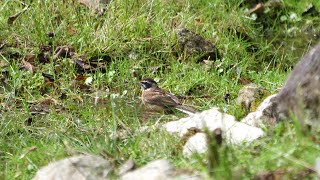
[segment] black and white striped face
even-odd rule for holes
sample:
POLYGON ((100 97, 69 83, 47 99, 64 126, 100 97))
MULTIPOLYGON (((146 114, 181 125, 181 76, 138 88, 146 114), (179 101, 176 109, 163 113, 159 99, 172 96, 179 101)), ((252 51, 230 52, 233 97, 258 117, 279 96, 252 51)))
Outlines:
POLYGON ((157 88, 158 86, 158 84, 151 78, 144 78, 140 83, 141 86, 143 90, 146 90, 150 88, 157 88))

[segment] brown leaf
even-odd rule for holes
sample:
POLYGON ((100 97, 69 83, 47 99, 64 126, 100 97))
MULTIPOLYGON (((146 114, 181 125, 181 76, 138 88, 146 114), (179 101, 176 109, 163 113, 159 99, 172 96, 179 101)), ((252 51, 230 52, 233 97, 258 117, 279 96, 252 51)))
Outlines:
POLYGON ((79 70, 85 72, 89 71, 91 68, 91 66, 83 61, 82 59, 78 59, 74 62, 76 62, 76 66, 78 69, 79 70))
POLYGON ((17 13, 13 15, 8 18, 7 23, 10 25, 12 25, 17 18, 28 9, 28 5, 22 2, 21 3, 25 6, 24 9, 17 13))
POLYGON ((42 75, 44 78, 45 82, 53 83, 54 81, 54 76, 50 74, 42 73, 42 75))
POLYGON ((26 126, 31 126, 33 122, 33 118, 31 117, 30 117, 26 119, 24 123, 25 123, 26 126))
POLYGON ((31 63, 33 63, 35 61, 35 57, 37 57, 33 54, 29 54, 25 56, 27 57, 24 58, 24 61, 31 63))
POLYGON ((265 7, 264 3, 259 3, 257 4, 256 5, 256 6, 249 10, 246 14, 246 15, 250 15, 254 13, 258 15, 262 14, 264 11, 265 7))
POLYGON ((242 85, 246 85, 251 83, 253 81, 249 78, 239 77, 238 82, 242 84, 242 85))
POLYGON ((85 80, 89 77, 86 76, 77 76, 75 79, 70 82, 70 88, 77 89, 78 89, 84 92, 93 92, 93 90, 92 90, 90 85, 85 84, 85 80))
POLYGON ((55 99, 50 97, 51 98, 49 98, 35 102, 29 104, 29 110, 32 115, 39 114, 48 114, 50 112, 50 108, 53 107, 55 111, 59 112, 67 110, 55 99))
POLYGON ((82 76, 80 75, 76 77, 75 80, 80 81, 84 81, 89 77, 87 76, 82 76))
POLYGON ((201 18, 195 18, 194 21, 195 19, 195 24, 199 26, 203 26, 204 24, 201 18))
POLYGON ((88 60, 87 61, 85 57, 79 57, 76 59, 75 60, 77 71, 80 73, 90 72, 92 73, 98 70, 99 70, 103 73, 107 72, 106 71, 106 68, 108 63, 111 62, 112 58, 108 55, 107 54, 103 54, 101 55, 93 56, 88 60), (90 63, 87 63, 88 62, 90 63))
POLYGON ((31 152, 36 150, 38 148, 35 146, 31 146, 33 147, 29 147, 19 158, 20 159, 24 158, 25 156, 31 152))
POLYGON ((53 59, 56 60, 61 57, 62 58, 71 58, 75 53, 75 52, 74 48, 67 46, 60 46, 58 47, 57 47, 54 53, 54 55, 53 59))
POLYGON ((35 67, 30 63, 26 61, 23 61, 23 68, 26 69, 26 70, 31 72, 31 73, 35 72, 35 67))
POLYGON ((73 35, 77 33, 78 32, 74 27, 70 26, 67 27, 67 32, 69 35, 73 35))
POLYGON ((48 45, 41 45, 40 48, 40 52, 37 57, 38 57, 39 62, 42 63, 49 63, 50 61, 50 57, 52 56, 52 52, 53 52, 52 46, 48 45))

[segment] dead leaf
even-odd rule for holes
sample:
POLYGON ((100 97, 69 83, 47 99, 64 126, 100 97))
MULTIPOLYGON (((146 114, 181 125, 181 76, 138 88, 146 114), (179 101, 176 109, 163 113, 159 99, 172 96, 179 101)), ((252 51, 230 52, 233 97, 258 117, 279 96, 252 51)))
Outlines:
POLYGON ((35 57, 37 57, 33 54, 29 54, 25 56, 27 57, 24 58, 24 61, 31 63, 33 63, 35 61, 35 57))
POLYGON ((57 112, 61 112, 67 110, 58 102, 59 101, 51 97, 49 98, 38 101, 30 103, 29 104, 29 110, 31 114, 31 115, 40 114, 48 114, 50 111, 51 106, 57 112))
POLYGON ((42 73, 42 75, 44 78, 45 82, 49 83, 53 83, 54 81, 54 76, 50 74, 42 73))
POLYGON ((249 78, 239 77, 238 82, 242 84, 242 85, 246 85, 252 83, 252 80, 249 78))
POLYGON ((68 27, 67 28, 67 32, 69 35, 73 35, 77 33, 78 32, 74 27, 70 26, 68 27))
POLYGON ((264 3, 259 3, 257 4, 256 5, 256 6, 249 10, 246 14, 246 15, 250 15, 254 13, 258 15, 262 14, 263 13, 265 8, 264 3))
POLYGON ((33 121, 32 117, 30 117, 26 119, 24 123, 25 123, 26 126, 31 126, 33 121))
POLYGON ((76 77, 75 80, 80 81, 85 81, 88 77, 89 76, 84 76, 80 75, 76 77))
POLYGON ((22 2, 20 2, 24 5, 24 9, 17 13, 13 15, 8 18, 7 23, 10 25, 12 25, 17 18, 28 9, 28 5, 22 2))
POLYGON ((195 19, 195 24, 199 26, 203 26, 204 24, 201 18, 195 18, 194 21, 195 19))
POLYGON ((72 58, 75 53, 75 52, 74 48, 67 46, 60 46, 58 47, 57 47, 54 53, 54 55, 53 59, 56 60, 61 57, 62 58, 72 58))
POLYGON ((86 63, 80 58, 79 58, 75 60, 77 69, 79 70, 77 71, 86 72, 90 71, 91 67, 90 65, 86 63))
POLYGON ((50 58, 52 55, 53 50, 51 45, 41 45, 40 48, 40 52, 37 56, 40 63, 48 63, 50 62, 50 58))
POLYGON ((87 61, 85 57, 79 57, 76 59, 75 60, 77 71, 80 73, 84 73, 89 72, 93 73, 97 71, 98 70, 104 73, 106 72, 106 68, 108 63, 111 62, 112 58, 108 55, 107 54, 103 54, 101 55, 93 56, 88 60, 87 61))
POLYGON ((36 150, 38 148, 35 146, 33 146, 29 148, 18 158, 21 159, 25 157, 25 156, 31 152, 36 150))
POLYGON ((93 90, 92 90, 90 85, 85 84, 85 80, 90 77, 82 76, 77 76, 76 79, 72 80, 70 83, 70 88, 74 89, 78 89, 82 91, 83 92, 93 92, 93 90))
POLYGON ((35 72, 35 67, 30 63, 26 61, 22 61, 23 64, 23 68, 26 69, 26 70, 31 72, 31 73, 35 72))

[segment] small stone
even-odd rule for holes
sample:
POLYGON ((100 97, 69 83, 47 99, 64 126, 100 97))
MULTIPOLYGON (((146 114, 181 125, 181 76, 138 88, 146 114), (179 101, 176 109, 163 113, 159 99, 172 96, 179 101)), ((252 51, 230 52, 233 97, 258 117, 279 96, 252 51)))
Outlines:
POLYGON ((243 106, 248 112, 255 111, 257 107, 257 105, 268 93, 269 92, 265 89, 253 83, 249 83, 251 84, 246 85, 239 91, 237 99, 237 104, 243 106))

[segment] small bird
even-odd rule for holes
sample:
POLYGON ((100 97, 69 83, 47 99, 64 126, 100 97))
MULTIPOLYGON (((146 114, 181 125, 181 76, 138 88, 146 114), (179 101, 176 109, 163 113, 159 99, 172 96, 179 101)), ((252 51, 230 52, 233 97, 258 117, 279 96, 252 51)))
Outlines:
POLYGON ((158 84, 151 78, 144 78, 140 83, 140 84, 142 88, 142 101, 144 104, 155 108, 155 109, 160 107, 161 109, 165 110, 169 110, 176 109, 189 115, 192 115, 196 113, 196 112, 193 108, 183 105, 177 97, 170 93, 169 93, 158 87, 158 84))

